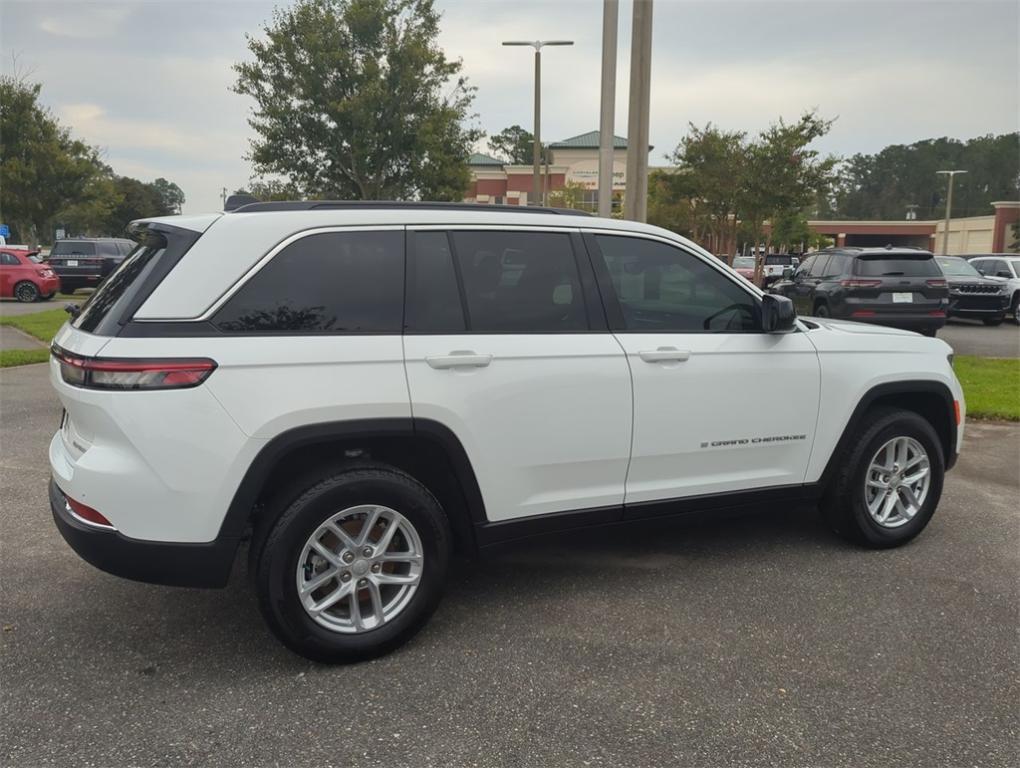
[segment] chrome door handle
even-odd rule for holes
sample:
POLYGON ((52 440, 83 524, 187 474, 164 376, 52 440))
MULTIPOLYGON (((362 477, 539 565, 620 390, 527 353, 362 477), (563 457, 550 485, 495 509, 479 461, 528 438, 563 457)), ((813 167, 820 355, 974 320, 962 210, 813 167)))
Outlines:
POLYGON ((680 362, 687 361, 690 356, 690 352, 686 350, 680 350, 674 347, 659 347, 654 350, 647 350, 639 351, 639 356, 643 361, 651 363, 658 362, 680 362))
POLYGON ((489 365, 493 356, 489 354, 477 354, 469 350, 458 350, 442 356, 428 356, 424 359, 428 365, 434 369, 446 369, 462 367, 485 367, 489 365))

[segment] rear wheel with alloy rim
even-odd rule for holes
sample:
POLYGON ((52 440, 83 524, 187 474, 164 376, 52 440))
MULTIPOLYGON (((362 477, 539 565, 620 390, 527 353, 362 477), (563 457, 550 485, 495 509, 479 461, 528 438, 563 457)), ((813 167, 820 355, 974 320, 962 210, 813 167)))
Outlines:
POLYGON ((34 302, 38 300, 40 295, 39 291, 36 285, 29 281, 24 281, 15 285, 14 294, 19 302, 28 303, 34 302))
POLYGON ((858 543, 877 548, 893 547, 907 542, 920 533, 930 521, 941 495, 945 463, 941 441, 930 423, 915 412, 890 408, 878 408, 871 411, 836 460, 838 468, 827 489, 822 505, 823 514, 837 533, 858 543))
POLYGON ((449 523, 434 496, 412 477, 393 467, 373 465, 336 470, 310 487, 293 489, 292 500, 268 511, 253 540, 252 563, 260 607, 271 629, 290 649, 313 660, 325 662, 352 662, 379 656, 406 642, 423 626, 440 600, 450 555, 449 523))

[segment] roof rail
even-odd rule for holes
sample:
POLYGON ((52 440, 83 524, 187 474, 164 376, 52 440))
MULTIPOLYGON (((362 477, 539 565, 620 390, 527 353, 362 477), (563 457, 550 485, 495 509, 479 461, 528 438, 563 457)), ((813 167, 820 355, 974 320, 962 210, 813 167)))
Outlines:
POLYGON ((246 213, 284 211, 330 210, 346 209, 361 210, 392 209, 407 210, 439 210, 520 213, 590 216, 586 211, 552 207, 501 205, 423 201, 380 201, 352 200, 350 201, 295 201, 255 202, 242 205, 228 212, 233 213, 246 213))

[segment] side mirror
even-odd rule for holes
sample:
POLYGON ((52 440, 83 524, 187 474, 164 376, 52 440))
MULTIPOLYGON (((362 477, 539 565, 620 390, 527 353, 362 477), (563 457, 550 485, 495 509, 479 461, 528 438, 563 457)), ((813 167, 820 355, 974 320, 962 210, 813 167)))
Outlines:
POLYGON ((765 294, 762 298, 762 315, 763 331, 770 333, 785 333, 794 330, 796 313, 793 303, 788 297, 772 294, 765 294))
POLYGON ((783 279, 791 279, 794 273, 794 268, 790 266, 783 267, 782 275, 783 279))
POLYGON ((1005 278, 1011 278, 1012 276, 1009 272, 1004 270, 1001 270, 996 273, 997 278, 998 277, 1005 278))

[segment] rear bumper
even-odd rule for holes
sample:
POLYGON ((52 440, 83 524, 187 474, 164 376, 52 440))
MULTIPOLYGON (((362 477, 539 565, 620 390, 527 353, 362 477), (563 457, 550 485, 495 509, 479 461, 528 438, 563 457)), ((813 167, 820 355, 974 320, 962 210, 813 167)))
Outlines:
POLYGON ((108 573, 132 580, 174 586, 197 587, 223 587, 227 583, 239 542, 237 539, 219 539, 206 543, 178 543, 146 541, 127 537, 117 531, 86 524, 72 516, 67 506, 64 495, 52 478, 49 483, 49 495, 52 514, 57 528, 67 543, 83 560, 108 573))

